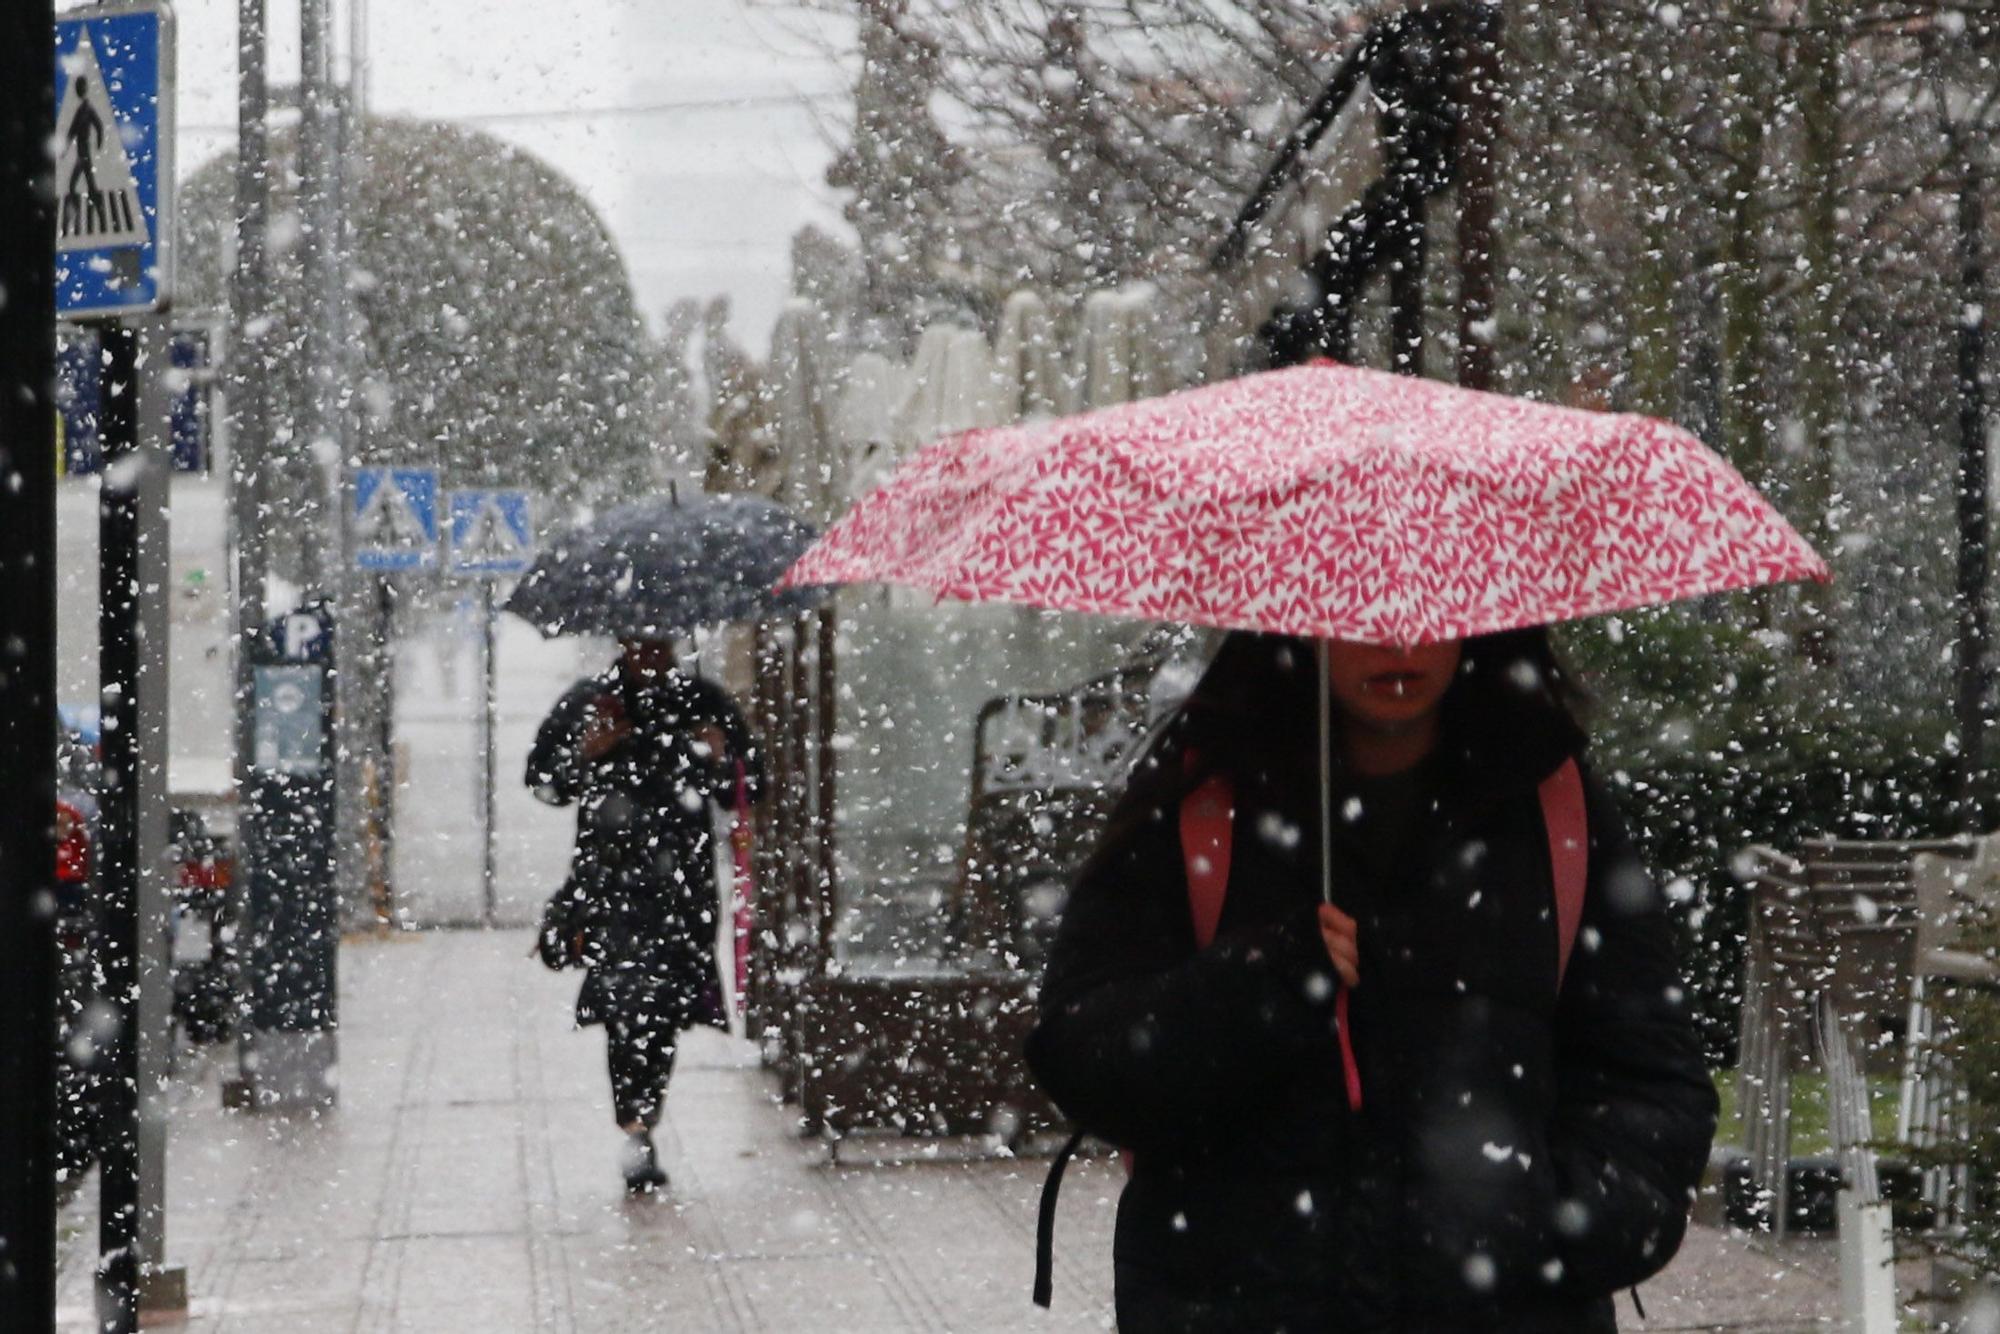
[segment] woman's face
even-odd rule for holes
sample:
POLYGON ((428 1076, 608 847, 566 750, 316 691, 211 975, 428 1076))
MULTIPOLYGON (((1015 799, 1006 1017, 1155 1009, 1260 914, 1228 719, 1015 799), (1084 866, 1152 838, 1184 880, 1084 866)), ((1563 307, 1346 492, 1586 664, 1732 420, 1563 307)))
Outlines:
POLYGON ((1372 731, 1398 731, 1428 721, 1436 712, 1457 671, 1461 658, 1462 640, 1451 640, 1407 649, 1329 639, 1327 657, 1330 692, 1340 713, 1348 720, 1372 731))
POLYGON ((653 680, 666 676, 674 670, 676 663, 672 642, 659 640, 623 640, 621 646, 625 669, 633 676, 642 680, 653 680))

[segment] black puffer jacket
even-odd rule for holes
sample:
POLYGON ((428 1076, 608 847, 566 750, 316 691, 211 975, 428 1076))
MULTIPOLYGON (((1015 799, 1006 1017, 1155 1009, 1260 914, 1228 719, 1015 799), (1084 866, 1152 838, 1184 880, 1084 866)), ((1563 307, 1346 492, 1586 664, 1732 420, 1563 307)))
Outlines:
POLYGON ((1658 1271, 1676 1251, 1713 1132, 1717 1102, 1683 1004, 1672 927, 1604 789, 1586 774, 1591 868, 1582 927, 1560 996, 1549 850, 1536 785, 1568 755, 1567 742, 1516 737, 1505 748, 1437 754, 1425 765, 1414 828, 1394 856, 1336 819, 1336 895, 1360 921, 1361 983, 1350 1002, 1365 1105, 1348 1111, 1332 1019, 1335 982, 1315 926, 1319 837, 1308 739, 1269 772, 1235 774, 1237 801, 1227 899, 1214 944, 1195 949, 1176 813, 1184 760, 1170 739, 1113 819, 1112 832, 1074 886, 1046 974, 1028 1060, 1044 1087, 1083 1128, 1134 1153, 1114 1243, 1121 1330, 1597 1331, 1615 1328, 1609 1295, 1658 1271))

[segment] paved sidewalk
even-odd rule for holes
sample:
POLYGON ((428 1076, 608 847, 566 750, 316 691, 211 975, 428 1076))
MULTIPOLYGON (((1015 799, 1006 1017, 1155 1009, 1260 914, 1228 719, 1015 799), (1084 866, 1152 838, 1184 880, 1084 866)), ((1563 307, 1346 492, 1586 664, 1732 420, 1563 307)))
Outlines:
MULTIPOLYGON (((188 1266, 191 1330, 243 1334, 692 1331, 970 1331, 1109 1329, 1109 1243, 1119 1169, 1108 1160, 1078 1162, 1064 1187, 1054 1312, 1028 1304, 1036 1198, 1046 1162, 917 1160, 885 1165, 828 1164, 824 1152, 801 1142, 745 1043, 704 1031, 686 1042, 658 1140, 674 1185, 661 1200, 626 1202, 619 1184, 599 1032, 569 1029, 574 977, 556 978, 525 957, 525 933, 451 932, 347 944, 341 957, 344 1016, 341 1108, 320 1121, 222 1112, 215 1061, 191 1060, 177 1085, 170 1146, 169 1257, 188 1266)), ((1642 1326, 1621 1298, 1621 1326, 1630 1329, 1821 1329, 1832 1315, 1836 1284, 1830 1245, 1801 1242, 1778 1252, 1739 1236, 1699 1227, 1671 1269, 1643 1290, 1650 1319, 1642 1326)), ((86 1330, 94 1249, 93 1180, 64 1217, 63 1328, 86 1330)))

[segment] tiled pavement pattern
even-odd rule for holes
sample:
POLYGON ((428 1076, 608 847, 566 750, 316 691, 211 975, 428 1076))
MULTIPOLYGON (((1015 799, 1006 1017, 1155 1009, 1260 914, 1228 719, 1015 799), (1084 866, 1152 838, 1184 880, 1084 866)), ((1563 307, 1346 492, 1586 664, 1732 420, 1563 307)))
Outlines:
MULTIPOLYGON (((335 1334, 676 1331, 982 1331, 1110 1328, 1109 1242, 1119 1168, 1105 1159, 1076 1163, 1064 1188, 1054 1312, 1037 1312, 1028 1301, 1035 1208, 1044 1160, 840 1162, 801 1142, 745 1043, 698 1032, 685 1044, 659 1142, 673 1185, 658 1201, 625 1202, 617 1175, 599 1032, 569 1029, 573 977, 555 978, 525 956, 526 933, 452 932, 352 942, 343 947, 342 1106, 320 1121, 222 1112, 216 1060, 186 1062, 171 1129, 169 1257, 188 1266, 189 1329, 204 1334, 335 1334)), ((1740 1236, 1698 1227, 1673 1267, 1642 1292, 1650 1318, 1642 1327, 1621 1297, 1621 1328, 1663 1329, 1825 1329, 1836 1289, 1831 1247, 1807 1241, 1778 1252, 1740 1236)), ((86 1330, 94 1255, 93 1180, 64 1216, 63 1328, 86 1330)))

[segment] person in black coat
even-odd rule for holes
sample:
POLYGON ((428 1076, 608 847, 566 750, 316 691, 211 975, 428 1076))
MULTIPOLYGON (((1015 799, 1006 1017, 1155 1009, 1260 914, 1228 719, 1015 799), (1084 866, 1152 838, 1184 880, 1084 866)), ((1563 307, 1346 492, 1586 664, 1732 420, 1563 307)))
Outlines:
POLYGON ((1404 651, 1336 643, 1327 646, 1336 721, 1333 786, 1325 798, 1318 765, 1316 653, 1308 640, 1235 634, 1138 767, 1102 841, 1074 884, 1047 966, 1027 1055, 1037 1079, 1081 1128, 1131 1152, 1113 1245, 1117 1317, 1121 1331, 1595 1331, 1616 1329, 1611 1295, 1658 1272, 1677 1250, 1714 1131, 1717 1106, 1677 973, 1676 933, 1604 787, 1582 767, 1590 848, 1582 922, 1560 987, 1551 857, 1538 784, 1584 745, 1545 632, 1536 629, 1404 651), (1230 776, 1235 804, 1226 896, 1213 943, 1196 948, 1177 813, 1181 799, 1220 769, 1230 776), (1334 1018, 1343 988, 1363 1096, 1350 1107, 1334 1018), (1334 822, 1333 906, 1322 906, 1321 819, 1334 822))
POLYGON ((715 955, 717 900, 710 802, 733 804, 741 787, 752 801, 762 792, 760 755, 739 712, 719 686, 678 671, 669 643, 631 640, 611 670, 576 683, 560 698, 540 727, 525 779, 538 798, 555 805, 579 804, 571 870, 554 916, 574 938, 552 944, 589 967, 576 1004, 579 1025, 604 1024, 615 1117, 628 1136, 624 1164, 627 1186, 639 1192, 665 1184, 652 1140, 681 1031, 696 1024, 727 1025, 715 955))

